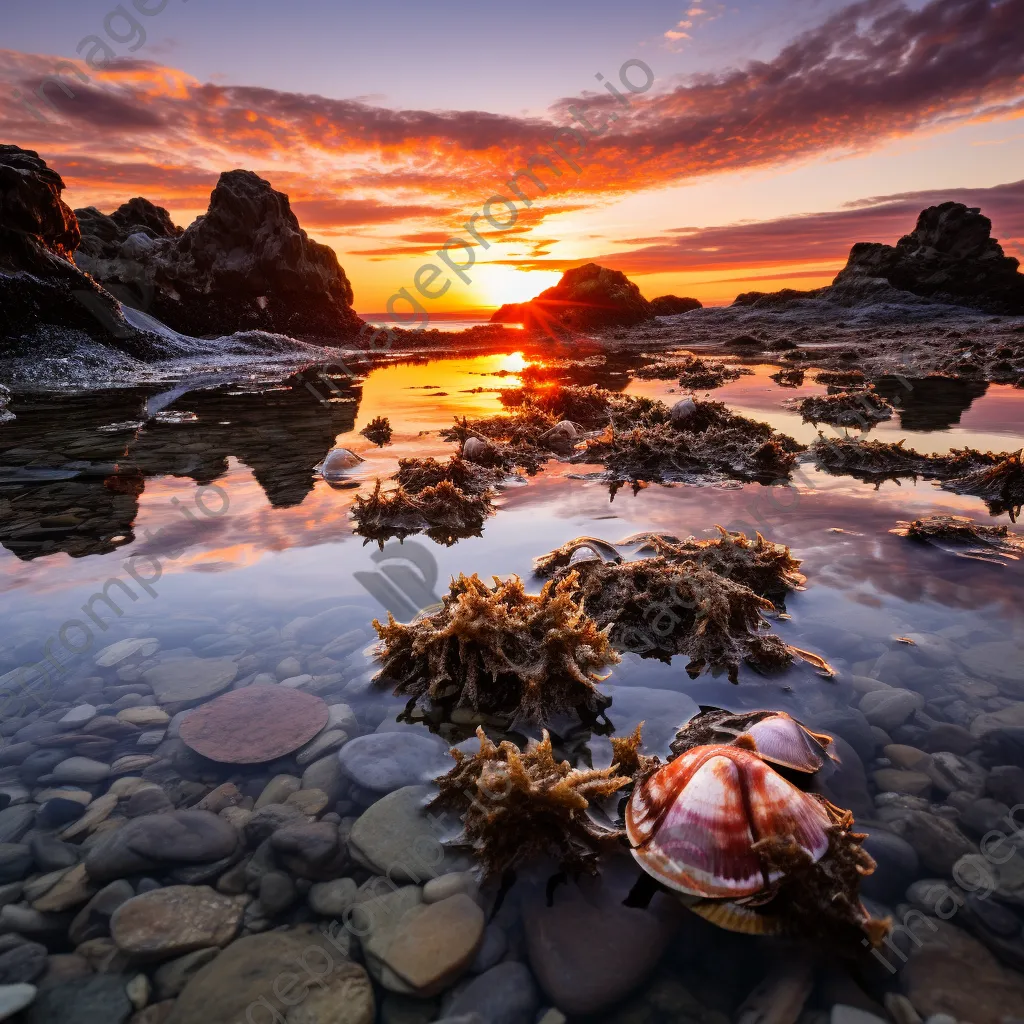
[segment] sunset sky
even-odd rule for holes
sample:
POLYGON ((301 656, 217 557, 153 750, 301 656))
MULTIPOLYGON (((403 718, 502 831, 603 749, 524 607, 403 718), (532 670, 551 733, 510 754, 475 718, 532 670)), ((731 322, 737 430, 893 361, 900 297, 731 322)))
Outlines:
POLYGON ((357 311, 378 312, 453 235, 470 239, 464 224, 495 194, 515 199, 506 182, 534 157, 552 161, 533 166, 548 191, 518 178, 532 205, 516 201, 516 223, 504 230, 476 220, 484 244, 449 250, 457 263, 476 262, 429 311, 478 309, 533 296, 572 266, 591 259, 628 273, 648 297, 668 292, 727 303, 740 291, 827 284, 856 240, 894 241, 911 228, 921 207, 952 198, 983 207, 1008 252, 1024 255, 1024 0, 932 0, 928 2, 779 0, 677 3, 550 2, 413 4, 388 0, 356 5, 327 0, 134 0, 6 0, 0 54, 0 140, 35 149, 64 177, 68 203, 109 211, 136 194, 166 207, 183 226, 204 211, 220 170, 251 168, 288 195, 303 227, 336 250, 355 290, 357 311), (554 138, 573 166, 551 151, 554 138), (604 91, 610 82, 629 102, 604 91))

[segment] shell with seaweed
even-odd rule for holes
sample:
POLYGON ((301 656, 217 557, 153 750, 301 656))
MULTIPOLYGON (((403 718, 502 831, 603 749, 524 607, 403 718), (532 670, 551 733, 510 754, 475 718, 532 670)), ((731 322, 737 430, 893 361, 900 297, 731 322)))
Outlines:
POLYGON ((681 728, 671 746, 673 752, 678 755, 696 746, 718 743, 733 743, 742 735, 752 740, 759 756, 768 762, 802 773, 815 773, 831 760, 837 760, 829 749, 833 742, 832 736, 812 730, 783 711, 771 711, 765 710, 735 713, 713 708, 704 710, 681 728))
POLYGON ((692 748, 636 785, 626 809, 626 827, 633 854, 644 870, 668 887, 694 896, 733 899, 752 896, 765 890, 781 877, 781 872, 771 870, 755 847, 761 840, 777 836, 790 836, 814 862, 828 852, 831 819, 821 802, 792 785, 771 769, 754 751, 741 746, 713 745, 692 748))

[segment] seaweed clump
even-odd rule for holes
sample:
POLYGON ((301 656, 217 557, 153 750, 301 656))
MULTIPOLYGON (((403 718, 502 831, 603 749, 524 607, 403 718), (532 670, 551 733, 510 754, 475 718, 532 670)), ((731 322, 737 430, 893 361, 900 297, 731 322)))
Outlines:
POLYGON ((692 537, 682 540, 671 535, 649 532, 630 536, 615 544, 592 537, 578 537, 556 549, 534 559, 534 572, 540 576, 550 576, 560 569, 592 560, 621 563, 623 558, 618 548, 636 547, 638 553, 659 556, 673 564, 692 563, 748 587, 761 597, 770 598, 778 609, 788 591, 803 589, 806 577, 798 571, 802 561, 793 557, 789 546, 767 540, 758 531, 753 539, 738 531, 729 531, 717 525, 718 537, 702 540, 692 537))
POLYGON ((786 545, 768 540, 758 531, 753 539, 738 531, 731 531, 716 525, 719 537, 703 540, 691 537, 681 541, 664 534, 649 533, 627 538, 620 544, 641 543, 640 554, 649 552, 678 564, 690 562, 749 588, 757 594, 770 600, 779 608, 788 592, 803 589, 807 577, 798 571, 802 561, 793 557, 790 548, 786 545))
POLYGON ((366 438, 380 447, 390 443, 392 436, 392 429, 388 418, 379 416, 369 422, 360 432, 366 438))
POLYGON ((798 409, 804 421, 816 424, 820 422, 838 426, 857 426, 867 430, 876 423, 891 419, 895 409, 890 402, 870 388, 851 391, 843 391, 822 396, 810 396, 799 402, 798 409))
POLYGON ((622 836, 622 831, 600 825, 587 813, 591 801, 609 797, 633 781, 629 775, 617 775, 618 764, 604 769, 572 768, 567 761, 557 761, 553 755, 550 737, 546 729, 540 742, 533 741, 524 751, 508 740, 496 746, 478 726, 479 752, 472 756, 454 748, 455 767, 436 781, 440 791, 431 806, 457 811, 463 818, 463 835, 456 841, 473 849, 487 876, 500 877, 531 860, 552 856, 565 871, 596 873, 599 854, 622 836))
POLYGON ((462 538, 480 535, 485 519, 494 511, 487 494, 469 494, 447 480, 425 487, 412 495, 403 485, 382 493, 380 479, 369 497, 356 496, 352 512, 357 531, 368 540, 376 540, 382 549, 385 540, 395 537, 402 538, 419 532, 438 542, 449 546, 462 538))
POLYGON ((941 485, 946 489, 958 494, 982 498, 992 515, 1007 514, 1012 522, 1016 522, 1024 505, 1024 450, 1017 452, 998 457, 994 464, 974 469, 964 475, 946 481, 941 485))
POLYGON ((604 462, 611 480, 668 482, 673 481, 697 482, 725 478, 770 482, 788 477, 803 446, 790 437, 775 432, 769 425, 729 412, 722 403, 696 401, 689 415, 677 424, 662 422, 619 430, 611 428, 598 437, 588 440, 579 458, 584 461, 604 462))
POLYGON ((454 579, 439 611, 408 624, 398 624, 390 613, 387 625, 373 620, 381 642, 379 679, 394 681, 396 694, 437 705, 447 713, 461 707, 510 724, 518 719, 543 724, 564 712, 591 721, 611 702, 594 684, 604 678, 600 672, 621 660, 607 634, 584 610, 577 576, 571 572, 562 579, 546 583, 539 595, 529 595, 516 575, 489 587, 475 575, 454 579))
POLYGON ((699 390, 711 390, 722 386, 726 383, 752 373, 751 369, 691 355, 680 358, 661 361, 650 364, 635 371, 634 377, 650 379, 669 379, 675 377, 681 387, 699 390))
POLYGON ((768 836, 754 844, 768 874, 781 874, 770 902, 756 909, 777 925, 779 931, 844 947, 855 948, 865 942, 872 947, 879 947, 891 928, 891 920, 872 918, 860 900, 859 891, 862 878, 874 872, 877 864, 861 845, 868 835, 852 831, 854 820, 851 811, 841 809, 819 798, 832 820, 828 829, 829 849, 817 862, 790 836, 768 836))
POLYGON ((554 418, 536 409, 524 408, 513 413, 472 421, 465 417, 456 420, 453 426, 439 431, 443 439, 460 443, 460 455, 464 460, 507 473, 517 468, 523 468, 531 475, 536 473, 540 467, 550 456, 550 450, 544 446, 541 437, 557 425, 554 418), (470 460, 469 453, 474 446, 477 450, 470 460))
POLYGON ((555 383, 545 387, 524 386, 518 389, 512 389, 501 392, 501 403, 507 407, 530 407, 552 417, 556 421, 567 420, 590 427, 601 425, 609 420, 610 392, 596 385, 568 385, 555 383))
POLYGON ((828 387, 831 393, 835 393, 831 389, 836 389, 840 391, 845 391, 864 388, 867 384, 867 377, 862 371, 854 369, 828 370, 819 371, 816 375, 817 382, 828 387))
POLYGON ((804 384, 806 371, 802 368, 796 367, 787 367, 782 369, 771 375, 771 379, 775 381, 780 387, 789 388, 795 388, 800 387, 804 384))
POLYGON ((890 533, 916 541, 935 545, 963 556, 1003 564, 1005 559, 1018 560, 1024 549, 1024 538, 1010 534, 1006 525, 990 526, 978 524, 966 517, 942 514, 929 516, 910 522, 900 521, 890 533))
MULTIPOLYGON (((694 679, 706 669, 716 672, 726 671, 731 682, 737 682, 739 666, 744 662, 763 672, 786 668, 800 652, 769 631, 763 613, 776 611, 773 604, 747 587, 693 563, 675 564, 660 556, 615 564, 593 561, 579 563, 569 575, 579 576, 584 609, 608 634, 613 644, 619 649, 669 662, 674 655, 687 656, 686 672, 694 679)), ((558 571, 553 582, 558 583, 566 569, 558 571)))
POLYGON ((445 463, 432 458, 411 458, 399 460, 399 469, 395 479, 410 493, 415 494, 446 481, 468 494, 482 495, 497 486, 503 478, 503 473, 494 469, 464 460, 459 455, 453 455, 445 463))

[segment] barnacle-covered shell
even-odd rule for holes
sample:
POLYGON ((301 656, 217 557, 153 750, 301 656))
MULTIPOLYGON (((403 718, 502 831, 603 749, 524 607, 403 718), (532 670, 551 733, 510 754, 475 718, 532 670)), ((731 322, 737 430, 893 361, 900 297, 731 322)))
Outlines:
POLYGON ((828 851, 831 820, 824 806, 777 774, 754 752, 744 746, 713 745, 692 748, 636 786, 626 809, 626 829, 634 857, 649 874, 672 889, 698 896, 734 899, 759 893, 782 876, 769 870, 754 845, 771 837, 789 837, 816 862, 828 851))

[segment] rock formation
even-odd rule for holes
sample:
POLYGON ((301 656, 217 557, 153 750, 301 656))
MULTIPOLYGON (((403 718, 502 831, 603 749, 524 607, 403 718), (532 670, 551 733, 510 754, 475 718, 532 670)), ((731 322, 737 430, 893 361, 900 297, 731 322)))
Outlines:
POLYGON ((527 303, 503 305, 492 317, 492 322, 521 323, 527 328, 551 333, 579 330, 583 331, 635 325, 653 317, 651 305, 641 294, 639 288, 622 273, 589 263, 565 272, 557 285, 547 289, 527 303))
POLYGON ((835 278, 830 290, 835 297, 842 298, 883 281, 895 288, 938 301, 974 306, 1009 313, 1024 313, 1024 276, 1019 271, 1019 260, 1005 255, 997 240, 991 237, 991 221, 978 210, 952 201, 922 210, 914 231, 904 236, 893 246, 877 243, 857 243, 852 248, 847 265, 835 278))
POLYGON ((353 335, 364 323, 352 310, 353 290, 332 249, 308 238, 291 209, 288 197, 249 170, 223 172, 211 195, 209 210, 183 231, 172 223, 167 211, 140 197, 129 201, 108 217, 93 208, 78 211, 84 237, 76 258, 78 265, 133 305, 137 304, 174 329, 197 337, 259 329, 305 338, 336 339, 353 335))
POLYGON ((653 316, 670 316, 688 312, 698 309, 703 308, 703 304, 697 299, 686 297, 681 297, 670 295, 659 296, 649 301, 653 316))
POLYGON ((53 326, 82 330, 92 337, 125 345, 129 341, 144 341, 146 336, 132 328, 124 318, 116 301, 77 268, 72 258, 81 238, 76 214, 60 199, 65 183, 35 152, 11 145, 0 145, 0 353, 14 352, 37 337, 40 330, 53 326))

